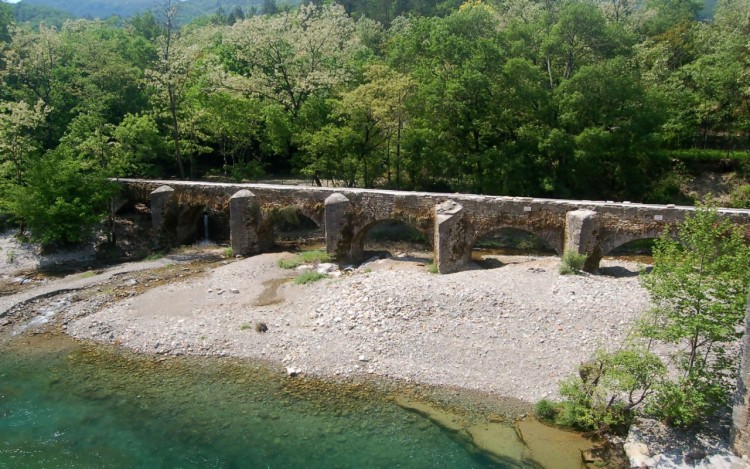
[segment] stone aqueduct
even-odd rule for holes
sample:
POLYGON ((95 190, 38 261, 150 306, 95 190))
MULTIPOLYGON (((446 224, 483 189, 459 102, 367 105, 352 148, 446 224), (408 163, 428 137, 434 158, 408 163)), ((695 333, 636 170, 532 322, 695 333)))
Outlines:
MULTIPOLYGON (((436 263, 440 273, 457 272, 469 264, 472 248, 480 238, 504 228, 520 229, 532 233, 546 241, 560 255, 566 248, 588 255, 586 271, 597 270, 601 257, 621 245, 639 239, 659 237, 665 229, 684 219, 695 208, 670 205, 651 205, 623 202, 559 200, 534 198, 432 193, 277 185, 138 180, 118 180, 123 186, 123 194, 132 203, 150 203, 154 234, 162 245, 178 245, 194 238, 199 217, 205 212, 224 230, 228 227, 233 250, 236 254, 247 255, 262 252, 273 244, 273 213, 279 210, 295 210, 312 220, 324 230, 327 251, 340 260, 354 262, 362 259, 364 238, 371 227, 383 221, 396 220, 412 226, 431 239, 436 263)), ((746 235, 750 239, 750 210, 721 209, 720 213, 744 228, 746 235)))

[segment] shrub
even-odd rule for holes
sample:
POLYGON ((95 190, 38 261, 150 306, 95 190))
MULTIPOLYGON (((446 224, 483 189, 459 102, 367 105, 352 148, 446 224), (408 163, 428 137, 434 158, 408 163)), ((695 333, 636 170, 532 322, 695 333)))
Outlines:
POLYGON ((561 382, 559 391, 564 400, 557 408, 555 423, 585 431, 625 433, 634 415, 634 408, 654 393, 655 386, 661 376, 665 375, 665 367, 658 357, 647 350, 632 346, 612 353, 599 351, 593 361, 580 365, 578 375, 561 382))
POLYGON ((559 272, 562 275, 566 275, 577 274, 583 270, 587 257, 585 254, 580 254, 569 250, 565 250, 560 263, 559 272))
POLYGON ((322 279, 327 277, 326 275, 315 271, 309 271, 304 273, 294 278, 294 284, 305 284, 314 282, 322 279))
POLYGON ((750 209, 750 184, 745 184, 735 188, 732 192, 730 196, 730 203, 732 207, 737 208, 746 209, 750 209))
POLYGON ((546 399, 542 399, 535 404, 534 409, 534 413, 536 417, 540 420, 547 421, 555 421, 559 411, 559 405, 551 400, 546 399))
POLYGON ((233 249, 232 247, 228 247, 224 249, 224 256, 230 258, 234 257, 233 249))

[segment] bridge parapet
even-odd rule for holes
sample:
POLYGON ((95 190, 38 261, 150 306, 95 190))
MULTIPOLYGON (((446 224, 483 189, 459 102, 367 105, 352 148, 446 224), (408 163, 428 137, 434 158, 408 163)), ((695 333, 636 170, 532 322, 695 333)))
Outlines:
MULTIPOLYGON (((539 236, 560 254, 567 247, 592 256, 585 269, 595 271, 600 258, 619 246, 638 239, 659 237, 664 230, 673 227, 696 208, 683 206, 636 204, 627 202, 562 200, 520 197, 489 196, 340 188, 327 188, 257 184, 237 184, 177 181, 120 180, 127 198, 134 202, 151 203, 155 234, 166 244, 179 244, 194 239, 198 216, 205 212, 211 218, 230 227, 233 248, 237 238, 237 254, 254 253, 267 249, 271 242, 275 211, 292 208, 324 228, 327 250, 342 260, 359 261, 362 255, 364 238, 372 226, 386 220, 397 220, 413 226, 432 240, 436 263, 441 273, 455 272, 468 264, 473 247, 480 238, 504 228, 521 229, 539 236), (245 193, 233 199, 241 191, 250 191, 251 199, 245 193), (595 213, 580 218, 586 210, 595 213)), ((719 213, 742 226, 750 240, 750 210, 719 209, 719 213)))

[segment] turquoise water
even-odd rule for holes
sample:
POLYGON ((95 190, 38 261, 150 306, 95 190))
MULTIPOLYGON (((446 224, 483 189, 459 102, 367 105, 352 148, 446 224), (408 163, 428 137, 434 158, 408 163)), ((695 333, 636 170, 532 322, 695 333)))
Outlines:
POLYGON ((386 394, 363 385, 331 385, 310 380, 282 377, 259 365, 224 360, 174 359, 163 360, 90 345, 81 345, 62 337, 28 337, 0 347, 0 467, 16 468, 20 467, 265 468, 467 468, 528 467, 523 463, 510 461, 503 465, 467 451, 463 446, 425 419, 400 408, 388 400, 386 394))

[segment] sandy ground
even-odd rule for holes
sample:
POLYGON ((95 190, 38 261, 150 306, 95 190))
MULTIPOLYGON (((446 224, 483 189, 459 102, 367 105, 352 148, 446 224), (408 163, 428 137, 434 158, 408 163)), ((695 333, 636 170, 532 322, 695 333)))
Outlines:
MULTIPOLYGON (((304 286, 282 281, 296 273, 278 268, 278 260, 289 254, 265 254, 214 268, 204 276, 149 291, 136 297, 113 303, 98 312, 69 322, 66 330, 74 337, 121 344, 149 353, 215 355, 270 359, 309 374, 345 376, 371 374, 421 383, 475 389, 529 401, 556 396, 557 381, 570 374, 599 347, 610 348, 622 343, 635 319, 648 307, 648 298, 635 277, 559 276, 556 258, 524 258, 497 269, 468 271, 442 276, 429 273, 425 267, 406 258, 382 260, 365 265, 348 274, 304 286), (254 325, 264 323, 269 331, 259 334, 254 325)), ((626 265, 623 269, 636 273, 637 265, 626 265)))

